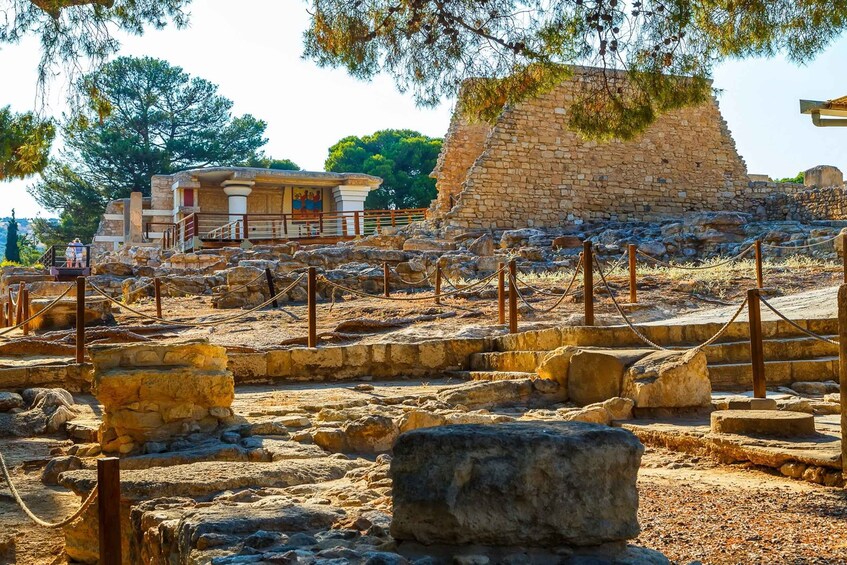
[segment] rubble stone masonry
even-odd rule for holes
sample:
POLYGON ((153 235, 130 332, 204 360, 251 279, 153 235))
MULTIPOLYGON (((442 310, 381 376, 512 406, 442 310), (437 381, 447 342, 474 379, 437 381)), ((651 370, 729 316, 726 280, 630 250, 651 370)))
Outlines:
POLYGON ((577 70, 574 77, 549 93, 505 110, 494 125, 470 123, 459 115, 454 116, 434 173, 439 193, 436 208, 444 213, 448 224, 467 228, 506 229, 529 227, 555 227, 576 221, 617 220, 649 221, 696 211, 734 210, 765 214, 764 199, 773 190, 797 190, 794 185, 777 186, 751 182, 715 100, 661 115, 647 131, 633 141, 586 141, 567 127, 567 108, 571 105, 581 71, 577 70))

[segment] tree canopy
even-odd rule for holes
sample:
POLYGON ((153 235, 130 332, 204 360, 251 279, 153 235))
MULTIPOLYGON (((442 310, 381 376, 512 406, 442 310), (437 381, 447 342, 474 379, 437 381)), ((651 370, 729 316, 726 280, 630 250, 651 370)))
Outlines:
POLYGON ((716 62, 729 57, 771 56, 780 51, 794 62, 805 62, 839 36, 847 24, 847 3, 782 0, 501 0, 445 2, 441 0, 312 0, 310 27, 305 34, 306 55, 324 66, 344 67, 354 76, 367 80, 384 71, 393 76, 400 91, 411 91, 420 105, 435 105, 446 95, 461 94, 460 105, 469 117, 491 120, 506 106, 549 90, 572 74, 569 65, 591 65, 601 70, 581 79, 581 87, 567 114, 570 126, 590 138, 632 138, 652 123, 658 113, 704 100, 709 95, 711 70, 716 62))
POLYGON ((325 169, 331 172, 355 172, 368 174, 384 178, 382 186, 368 195, 364 206, 369 209, 394 209, 427 207, 436 196, 435 180, 427 176, 434 168, 441 149, 442 140, 425 136, 415 130, 380 130, 373 134, 361 137, 353 136, 346 137, 330 147, 325 169))
POLYGON ((166 174, 189 168, 240 163, 257 157, 257 151, 267 141, 264 137, 265 123, 249 115, 233 116, 231 112, 233 102, 217 93, 217 86, 203 79, 190 76, 180 68, 158 59, 121 57, 105 65, 99 72, 83 76, 74 86, 75 94, 86 97, 88 102, 63 119, 62 128, 65 145, 58 158, 53 160, 30 191, 38 203, 47 209, 62 210, 58 227, 41 221, 34 226, 40 240, 46 243, 65 241, 70 237, 90 238, 107 203, 111 200, 127 197, 135 190, 150 196, 150 178, 156 174, 166 174))
POLYGON ((243 164, 243 166, 281 170, 289 170, 298 171, 302 168, 290 159, 275 159, 271 157, 259 156, 250 159, 243 164))
POLYGON ((6 244, 4 252, 5 260, 16 263, 20 263, 21 259, 18 238, 18 223, 15 214, 15 210, 12 208, 11 215, 7 220, 7 233, 6 244))
POLYGON ((23 178, 40 171, 45 167, 50 149, 55 133, 55 128, 52 122, 48 120, 40 120, 31 112, 19 114, 13 113, 8 106, 0 109, 0 181, 23 178))

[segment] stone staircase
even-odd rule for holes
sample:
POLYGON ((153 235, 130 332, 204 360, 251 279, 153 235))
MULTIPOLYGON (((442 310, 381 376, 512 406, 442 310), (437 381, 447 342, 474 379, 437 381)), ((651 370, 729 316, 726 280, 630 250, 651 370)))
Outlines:
MULTIPOLYGON (((531 376, 547 352, 563 345, 625 349, 648 349, 626 326, 606 326, 601 327, 574 327, 552 328, 502 336, 494 339, 491 351, 471 354, 469 366, 470 370, 460 374, 463 378, 477 380, 498 380, 531 376)), ((783 321, 764 321, 762 324, 767 386, 780 386, 799 381, 838 381, 838 346, 811 338, 783 321)), ((705 347, 713 390, 720 391, 748 390, 752 388, 752 375, 750 361, 749 329, 747 322, 734 322, 717 342, 705 347)), ((706 323, 683 325, 655 325, 639 326, 645 335, 653 341, 667 348, 685 349, 707 341, 720 329, 721 324, 706 323)), ((837 337, 837 318, 801 320, 798 324, 813 332, 831 339, 837 337)))

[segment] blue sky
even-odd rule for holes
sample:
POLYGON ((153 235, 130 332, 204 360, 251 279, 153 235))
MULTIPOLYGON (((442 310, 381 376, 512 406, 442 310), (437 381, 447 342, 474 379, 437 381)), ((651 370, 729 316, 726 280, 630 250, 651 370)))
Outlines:
MULTIPOLYGON (((192 4, 190 28, 147 32, 143 37, 123 37, 122 54, 163 58, 219 85, 221 93, 234 101, 237 114, 249 113, 268 122, 266 152, 277 158, 290 158, 306 169, 321 170, 329 146, 346 135, 362 135, 386 128, 410 128, 431 136, 445 135, 453 102, 447 99, 438 109, 416 109, 410 95, 398 93, 390 77, 381 77, 369 83, 353 80, 342 70, 320 69, 302 58, 301 36, 308 22, 304 3, 273 0, 205 0, 192 4)), ((799 115, 799 98, 824 100, 847 94, 847 39, 843 38, 805 66, 797 66, 782 59, 729 61, 716 68, 714 86, 721 90, 719 105, 750 173, 763 173, 776 177, 789 176, 818 164, 831 164, 847 170, 847 128, 814 128, 808 116, 799 115)), ((28 41, 0 49, 1 76, 14 78, 0 83, 0 105, 10 104, 18 111, 36 108, 35 69, 40 55, 37 41, 28 41)), ((55 214, 39 208, 25 190, 32 180, 1 184, 0 218, 15 208, 19 217, 55 214)), ((64 86, 60 79, 54 83, 48 97, 49 111, 56 116, 63 110, 64 86)))

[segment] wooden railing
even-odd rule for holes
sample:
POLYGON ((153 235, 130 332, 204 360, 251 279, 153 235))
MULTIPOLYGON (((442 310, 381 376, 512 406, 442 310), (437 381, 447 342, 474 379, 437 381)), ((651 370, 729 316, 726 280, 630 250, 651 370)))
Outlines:
POLYGON ((401 227, 426 218, 426 208, 392 210, 373 210, 320 213, 308 216, 288 214, 253 214, 195 213, 172 225, 163 233, 162 242, 164 248, 184 251, 193 248, 197 239, 202 242, 239 243, 245 240, 260 241, 315 239, 342 240, 375 234, 387 227, 401 227))

